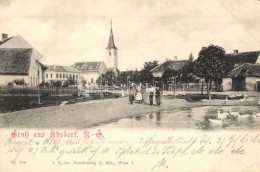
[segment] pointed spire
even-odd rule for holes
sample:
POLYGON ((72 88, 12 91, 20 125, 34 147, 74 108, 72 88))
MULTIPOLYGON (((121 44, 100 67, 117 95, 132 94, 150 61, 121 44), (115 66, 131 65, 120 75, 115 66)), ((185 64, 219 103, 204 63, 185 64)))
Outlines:
POLYGON ((111 21, 111 28, 109 40, 108 45, 106 48, 107 49, 117 49, 117 47, 115 45, 113 36, 112 23, 112 19, 111 21))

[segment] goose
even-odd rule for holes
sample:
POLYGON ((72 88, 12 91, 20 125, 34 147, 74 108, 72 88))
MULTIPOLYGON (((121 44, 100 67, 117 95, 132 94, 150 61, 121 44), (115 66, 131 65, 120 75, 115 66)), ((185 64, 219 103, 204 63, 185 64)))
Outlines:
POLYGON ((227 103, 228 99, 228 97, 227 95, 225 100, 223 100, 224 102, 222 103, 227 103))
POLYGON ((218 119, 226 119, 229 115, 229 113, 228 112, 224 113, 220 113, 220 110, 217 110, 218 113, 217 116, 218 119))
POLYGON ((260 117, 260 113, 255 113, 257 112, 252 111, 253 118, 257 118, 260 117))
POLYGON ((238 100, 241 101, 239 102, 245 101, 246 97, 247 96, 243 96, 243 98, 238 100))
POLYGON ((245 114, 243 115, 239 114, 238 118, 239 116, 238 120, 239 118, 239 123, 241 118, 243 119, 247 119, 246 118, 248 119, 251 118, 252 120, 252 118, 256 119, 256 118, 260 117, 260 114, 258 114, 254 112, 251 110, 249 110, 249 114, 245 114))
POLYGON ((230 110, 228 110, 229 116, 237 118, 241 115, 240 114, 239 112, 233 112, 230 110))
POLYGON ((237 96, 233 95, 229 95, 229 98, 235 98, 237 96))
POLYGON ((220 117, 220 119, 209 119, 211 118, 208 119, 209 123, 210 123, 218 125, 221 125, 223 121, 220 117))

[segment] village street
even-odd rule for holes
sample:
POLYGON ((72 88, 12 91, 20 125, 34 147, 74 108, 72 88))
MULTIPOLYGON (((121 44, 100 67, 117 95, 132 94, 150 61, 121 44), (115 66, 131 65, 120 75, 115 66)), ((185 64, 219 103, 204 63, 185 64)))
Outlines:
POLYGON ((4 113, 0 114, 0 128, 37 128, 41 129, 50 128, 72 128, 79 129, 88 128, 101 123, 108 123, 119 119, 128 117, 138 115, 167 110, 173 110, 173 112, 178 112, 190 108, 204 106, 216 106, 220 107, 225 106, 236 106, 240 108, 245 106, 245 108, 249 107, 255 111, 259 111, 258 110, 257 104, 260 97, 260 92, 225 92, 225 94, 247 94, 248 98, 244 101, 234 100, 230 100, 226 102, 222 100, 207 100, 195 102, 188 102, 183 99, 170 98, 167 96, 163 96, 162 102, 162 106, 153 106, 135 103, 134 105, 129 104, 128 97, 114 99, 98 100, 94 100, 87 102, 67 105, 46 107, 27 110, 18 111, 10 113, 4 113))

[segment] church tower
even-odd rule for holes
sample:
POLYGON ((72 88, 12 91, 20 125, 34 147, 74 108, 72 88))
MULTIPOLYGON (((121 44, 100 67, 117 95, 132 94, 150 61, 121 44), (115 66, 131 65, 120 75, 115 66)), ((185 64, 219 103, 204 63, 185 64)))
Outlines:
POLYGON ((111 21, 111 26, 110 35, 107 47, 106 48, 106 61, 105 63, 107 68, 112 68, 115 72, 118 68, 118 49, 115 45, 114 40, 112 26, 112 19, 111 21))

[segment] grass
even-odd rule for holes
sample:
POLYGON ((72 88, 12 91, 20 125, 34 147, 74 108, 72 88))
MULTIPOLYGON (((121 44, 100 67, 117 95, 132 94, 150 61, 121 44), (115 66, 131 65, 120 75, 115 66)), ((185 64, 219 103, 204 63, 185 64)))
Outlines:
MULTIPOLYGON (((85 102, 90 100, 94 100, 101 99, 101 95, 98 93, 91 93, 89 97, 66 96, 41 96, 41 104, 38 104, 38 97, 36 96, 0 96, 0 113, 4 113, 16 111, 21 110, 37 108, 42 107, 55 106, 59 105, 64 101, 69 101, 65 104, 72 104, 80 102, 85 102)), ((121 94, 107 92, 102 95, 102 99, 116 98, 121 97, 121 94)))
MULTIPOLYGON (((204 99, 208 99, 208 95, 206 94, 188 94, 184 95, 173 95, 165 96, 166 99, 171 99, 175 98, 180 99, 184 99, 188 101, 189 102, 194 102, 199 101, 204 99)), ((212 94, 211 97, 211 99, 224 99, 222 100, 226 99, 226 96, 228 95, 212 94)))

